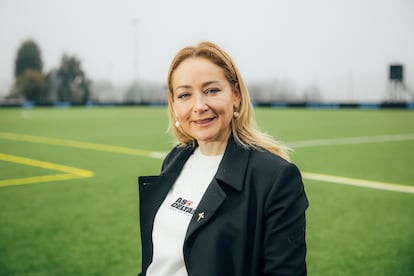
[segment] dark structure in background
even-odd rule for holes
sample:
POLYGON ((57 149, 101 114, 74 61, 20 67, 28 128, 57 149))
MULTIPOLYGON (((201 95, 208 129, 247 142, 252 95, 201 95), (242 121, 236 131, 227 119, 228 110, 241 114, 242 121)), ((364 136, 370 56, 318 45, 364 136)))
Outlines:
POLYGON ((389 87, 388 91, 389 95, 389 100, 392 102, 404 102, 408 100, 413 100, 414 96, 413 92, 409 90, 404 81, 404 68, 403 64, 391 64, 389 67, 389 87))
POLYGON ((394 80, 399 82, 403 82, 403 65, 390 65, 390 80, 394 80))

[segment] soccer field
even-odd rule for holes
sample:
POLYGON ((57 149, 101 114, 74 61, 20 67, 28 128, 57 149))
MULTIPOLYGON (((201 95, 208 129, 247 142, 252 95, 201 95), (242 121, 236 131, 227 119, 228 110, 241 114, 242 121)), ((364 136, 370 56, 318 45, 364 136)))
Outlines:
MULTIPOLYGON (((34 109, 0 108, 0 275, 136 275, 140 270, 140 244, 139 233, 137 176, 159 174, 162 157, 173 145, 173 138, 166 132, 168 111, 163 107, 105 107, 101 108, 34 109)), ((369 110, 273 109, 257 108, 256 117, 261 128, 293 148, 291 156, 303 173, 305 188, 310 201, 310 207, 307 213, 308 275, 414 275, 414 112, 407 110, 369 110)))

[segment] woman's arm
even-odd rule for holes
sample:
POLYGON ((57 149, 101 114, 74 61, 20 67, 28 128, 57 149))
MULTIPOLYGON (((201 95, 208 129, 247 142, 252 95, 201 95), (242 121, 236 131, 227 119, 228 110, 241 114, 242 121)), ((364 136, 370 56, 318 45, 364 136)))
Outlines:
POLYGON ((264 264, 263 271, 265 275, 307 275, 306 262, 306 251, 305 230, 306 226, 305 217, 305 211, 308 206, 308 201, 304 189, 300 173, 297 166, 290 164, 284 168, 275 182, 266 200, 265 206, 265 224, 264 247, 264 264))

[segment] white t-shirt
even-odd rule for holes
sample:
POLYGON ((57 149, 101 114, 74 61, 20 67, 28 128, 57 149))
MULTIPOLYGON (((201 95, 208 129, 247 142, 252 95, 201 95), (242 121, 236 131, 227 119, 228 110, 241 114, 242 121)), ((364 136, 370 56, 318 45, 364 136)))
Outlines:
POLYGON ((204 156, 198 147, 187 161, 175 183, 172 187, 159 209, 155 217, 153 231, 152 235, 153 239, 153 260, 148 268, 146 276, 177 276, 188 275, 184 262, 183 249, 184 240, 189 223, 194 212, 217 170, 223 155, 213 156, 204 156))

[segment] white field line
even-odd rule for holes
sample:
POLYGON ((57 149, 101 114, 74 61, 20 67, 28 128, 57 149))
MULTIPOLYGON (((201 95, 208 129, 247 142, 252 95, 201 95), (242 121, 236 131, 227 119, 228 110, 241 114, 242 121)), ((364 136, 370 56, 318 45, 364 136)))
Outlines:
POLYGON ((321 181, 324 182, 339 184, 355 186, 374 189, 384 190, 397 192, 410 193, 414 193, 414 187, 412 186, 402 185, 391 183, 373 181, 353 178, 349 178, 337 176, 321 174, 314 173, 308 172, 301 172, 304 179, 321 181))
POLYGON ((288 146, 294 149, 296 148, 315 147, 323 146, 340 145, 358 144, 367 143, 391 142, 414 140, 414 133, 409 133, 407 134, 384 135, 380 136, 369 136, 353 137, 343 138, 323 139, 296 141, 288 143, 287 142, 288 146))
MULTIPOLYGON (((349 178, 337 176, 322 174, 307 172, 302 172, 302 177, 305 179, 331 183, 338 184, 355 186, 374 189, 385 190, 397 192, 410 193, 414 193, 414 187, 412 186, 403 185, 391 183, 373 181, 353 178, 349 178)), ((166 154, 161 152, 153 152, 148 156, 157 159, 164 159, 166 154)))
MULTIPOLYGON (((323 139, 299 141, 288 143, 289 147, 296 148, 315 147, 324 146, 357 144, 368 143, 391 142, 414 140, 414 134, 411 133, 407 134, 384 135, 380 136, 371 136, 351 137, 345 138, 323 139)), ((410 193, 414 193, 414 187, 412 186, 402 185, 391 183, 373 181, 360 179, 329 175, 306 172, 302 173, 304 179, 314 180, 338 184, 349 185, 368 188, 399 192, 410 193)))
MULTIPOLYGON (((405 185, 367 180, 337 176, 322 174, 307 172, 303 172, 302 175, 304 179, 314 180, 331 183, 338 184, 355 186, 367 188, 398 192, 409 193, 414 193, 414 187, 405 185)), ((295 148, 302 147, 327 146, 331 145, 352 144, 368 143, 387 142, 401 141, 414 140, 414 134, 399 134, 395 135, 371 136, 328 139, 301 141, 289 143, 289 146, 295 148)), ((161 152, 152 152, 149 157, 163 159, 166 154, 161 152)))

